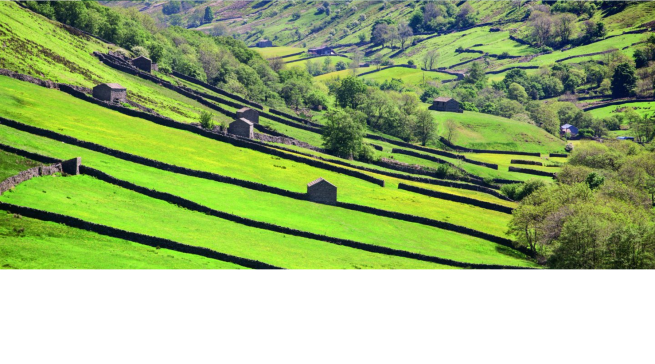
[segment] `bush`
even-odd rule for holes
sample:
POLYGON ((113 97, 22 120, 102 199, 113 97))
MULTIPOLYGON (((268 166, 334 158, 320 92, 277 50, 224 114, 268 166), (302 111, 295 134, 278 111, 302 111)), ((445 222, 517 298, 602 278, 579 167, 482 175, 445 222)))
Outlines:
POLYGON ((407 64, 410 66, 414 66, 415 64, 415 62, 414 61, 410 59, 411 60, 408 60, 407 64))
POLYGON ((461 104, 461 108, 464 110, 468 111, 479 112, 478 108, 473 103, 469 102, 462 102, 461 104))
POLYGON ((578 133, 578 135, 582 138, 590 138, 594 136, 594 134, 593 130, 589 128, 584 128, 586 129, 580 129, 578 133))
POLYGON ((531 179, 523 183, 511 184, 505 185, 501 187, 501 192, 505 195, 511 199, 515 201, 520 201, 534 192, 541 188, 547 184, 542 180, 535 179, 531 179))
POLYGON ((203 111, 200 116, 200 124, 204 129, 211 130, 214 128, 214 124, 213 117, 212 113, 211 113, 207 111, 203 111))
POLYGON ((437 168, 435 174, 436 177, 439 178, 444 178, 448 175, 450 168, 450 166, 446 164, 440 164, 437 168))
POLYGON ((572 143, 568 143, 565 147, 565 151, 569 152, 569 154, 572 150, 573 152, 574 146, 572 143))

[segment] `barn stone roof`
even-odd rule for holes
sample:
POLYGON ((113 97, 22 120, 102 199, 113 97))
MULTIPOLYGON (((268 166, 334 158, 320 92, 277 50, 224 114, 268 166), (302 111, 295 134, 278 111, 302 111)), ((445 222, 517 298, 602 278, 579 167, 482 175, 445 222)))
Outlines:
POLYGON ((118 89, 123 90, 126 88, 117 83, 105 83, 97 86, 96 87, 105 85, 106 86, 112 89, 118 89))
POLYGON ((322 182, 324 182, 334 187, 337 187, 335 186, 326 180, 322 178, 319 178, 307 184, 307 187, 310 187, 322 182))
POLYGON ((245 123, 251 126, 254 125, 253 123, 248 120, 244 118, 240 118, 235 120, 236 121, 240 121, 245 123))
POLYGON ((244 112, 248 110, 250 110, 250 108, 246 107, 244 107, 236 111, 239 112, 244 112))
POLYGON ((455 100, 453 98, 447 97, 438 97, 433 100, 433 101, 442 102, 447 102, 451 100, 455 100))
POLYGON ((133 60, 138 60, 142 59, 150 61, 152 60, 147 57, 143 56, 140 56, 136 58, 133 60))

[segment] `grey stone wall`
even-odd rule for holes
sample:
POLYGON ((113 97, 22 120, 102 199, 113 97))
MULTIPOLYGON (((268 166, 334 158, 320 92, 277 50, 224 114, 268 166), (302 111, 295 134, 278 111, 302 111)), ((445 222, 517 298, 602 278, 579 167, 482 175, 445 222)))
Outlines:
POLYGON ((6 179, 0 183, 0 195, 16 186, 17 185, 26 181, 33 178, 41 176, 51 175, 62 172, 61 164, 55 164, 48 166, 42 166, 34 167, 19 173, 6 179))
POLYGON ((109 88, 102 85, 100 85, 93 88, 93 97, 105 101, 115 103, 120 103, 127 102, 127 97, 126 90, 118 90, 109 88))

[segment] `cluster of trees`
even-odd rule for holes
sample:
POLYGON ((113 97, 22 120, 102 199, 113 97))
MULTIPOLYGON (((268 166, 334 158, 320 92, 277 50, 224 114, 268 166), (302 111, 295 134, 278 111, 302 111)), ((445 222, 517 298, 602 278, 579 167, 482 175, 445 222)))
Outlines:
POLYGON ((565 269, 624 269, 655 268, 655 178, 655 153, 635 143, 614 141, 602 143, 588 143, 575 149, 568 164, 558 174, 556 183, 541 187, 523 199, 513 215, 509 230, 519 244, 527 247, 541 256, 549 267, 565 269))
POLYGON ((311 59, 306 61, 306 66, 307 72, 313 76, 316 76, 336 71, 344 70, 348 68, 349 64, 348 64, 342 60, 340 60, 333 64, 333 57, 325 57, 320 60, 319 59, 313 60, 311 59))
POLYGON ((160 71, 165 72, 173 70, 196 78, 232 92, 237 93, 257 102, 266 102, 269 106, 280 107, 286 104, 293 108, 327 106, 327 91, 314 88, 311 76, 304 70, 299 72, 283 70, 281 66, 274 70, 269 63, 255 51, 251 50, 242 42, 229 37, 211 36, 198 31, 193 31, 174 26, 159 30, 152 18, 133 9, 113 9, 102 6, 93 1, 71 1, 69 2, 27 2, 30 8, 48 17, 76 27, 114 43, 137 55, 143 55, 151 58, 153 62, 158 63, 160 71))
POLYGON ((329 84, 330 92, 335 98, 339 110, 332 110, 326 115, 328 122, 324 131, 324 137, 326 149, 342 157, 353 157, 366 160, 372 153, 361 143, 362 133, 348 132, 344 134, 344 130, 335 130, 340 125, 347 125, 347 130, 360 130, 352 125, 358 125, 364 130, 368 127, 390 135, 396 136, 408 142, 417 141, 425 145, 435 137, 436 125, 430 112, 420 107, 418 98, 412 93, 401 93, 393 91, 383 91, 375 87, 369 87, 360 79, 350 76, 340 80, 336 80, 329 84), (343 142, 348 147, 344 150, 333 140, 343 140, 344 135, 359 140, 343 142))
POLYGON ((464 28, 472 26, 477 22, 477 16, 474 10, 467 1, 458 8, 453 2, 443 2, 428 2, 423 6, 415 11, 410 17, 409 26, 415 32, 435 32, 444 31, 457 28, 464 28))
POLYGON ((384 18, 376 21, 371 31, 371 42, 380 46, 384 46, 389 45, 392 49, 397 41, 400 45, 401 49, 405 49, 405 46, 414 34, 412 28, 405 22, 397 24, 393 20, 384 18))
MULTIPOLYGON (((605 37, 606 33, 605 23, 588 20, 583 23, 580 30, 578 24, 578 16, 569 12, 561 12, 553 14, 550 7, 542 4, 533 6, 529 19, 530 37, 534 45, 538 47, 551 48, 560 48, 569 45, 576 45, 593 41, 605 37)), ((564 5, 552 8, 555 10, 569 9, 564 5)), ((591 4, 587 11, 591 11, 592 15, 596 8, 591 4)))

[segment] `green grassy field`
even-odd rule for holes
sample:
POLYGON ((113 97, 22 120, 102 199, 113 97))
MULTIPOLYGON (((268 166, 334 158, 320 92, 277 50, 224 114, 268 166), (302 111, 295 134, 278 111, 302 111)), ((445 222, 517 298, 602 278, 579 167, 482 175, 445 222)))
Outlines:
POLYGON ((0 211, 0 269, 243 269, 240 265, 164 249, 154 248, 119 239, 109 237, 59 224, 32 219, 0 211))
POLYGON ((447 120, 453 120, 458 126, 456 134, 452 141, 456 145, 475 149, 494 150, 502 150, 547 153, 554 152, 562 152, 565 144, 562 140, 548 133, 539 127, 522 122, 492 115, 466 111, 462 113, 449 113, 432 111, 436 122, 440 124, 439 132, 443 137, 446 133, 445 124, 447 120))
POLYGON ((2 181, 9 177, 13 176, 24 170, 40 165, 40 163, 31 160, 23 157, 0 150, 0 181, 2 181))
MULTIPOLYGON (((506 260, 497 250, 502 248, 490 242, 460 234, 421 225, 309 202, 287 198, 273 194, 255 191, 235 186, 177 174, 139 165, 94 152, 16 131, 0 126, 0 142, 11 144, 21 144, 25 150, 38 150, 45 154, 61 158, 73 155, 82 155, 84 165, 102 169, 114 176, 146 187, 174 194, 218 210, 257 220, 321 234, 429 254, 457 260, 474 262, 507 261, 507 264, 523 264, 519 260, 515 262, 506 260)), ((432 203, 439 203, 433 199, 432 203)), ((468 206, 476 210, 483 210, 468 206)))
POLYGON ((113 48, 92 38, 86 39, 72 35, 56 23, 48 20, 44 17, 23 9, 11 2, 0 2, 0 44, 7 44, 0 54, 0 67, 44 79, 87 87, 92 87, 103 82, 117 82, 128 89, 128 98, 143 105, 157 110, 160 114, 182 121, 197 121, 201 111, 213 111, 193 100, 156 84, 124 73, 104 65, 91 54, 95 51, 106 52, 113 48))
POLYGON ((655 102, 633 102, 617 105, 609 106, 591 110, 587 111, 596 118, 603 118, 621 114, 621 110, 622 111, 628 108, 633 108, 635 112, 642 116, 649 115, 655 113, 655 102))
POLYGON ((353 177, 313 167, 286 159, 275 159, 266 154, 214 141, 192 133, 165 127, 140 119, 127 116, 74 98, 58 91, 42 88, 28 83, 0 77, 0 113, 16 120, 130 153, 172 164, 222 174, 304 193, 306 183, 319 177, 323 177, 340 187, 340 201, 355 203, 449 221, 458 224, 474 226, 494 234, 504 235, 507 218, 504 214, 487 212, 486 226, 479 226, 472 218, 480 213, 469 209, 453 214, 449 211, 460 204, 444 201, 436 204, 408 192, 396 190, 398 179, 371 174, 386 181, 388 186, 383 188, 353 177), (67 105, 66 111, 56 108, 63 103, 67 105))
POLYGON ((85 220, 126 230, 169 239, 186 244, 205 247, 221 252, 264 262, 285 268, 376 268, 380 269, 397 268, 445 268, 440 265, 368 252, 249 227, 180 208, 162 201, 153 199, 85 176, 70 177, 45 177, 32 179, 16 187, 14 191, 4 194, 0 200, 18 205, 27 206, 76 217, 85 220))
POLYGON ((454 76, 433 72, 426 72, 418 69, 403 68, 399 67, 397 68, 390 68, 366 75, 360 77, 362 78, 376 81, 380 83, 384 82, 385 80, 398 79, 402 80, 406 84, 410 84, 417 85, 425 83, 423 82, 436 81, 441 81, 453 79, 456 77, 454 76))
POLYGON ((287 47, 274 47, 262 48, 254 47, 256 48, 251 48, 261 54, 265 58, 269 58, 280 57, 300 52, 306 52, 307 48, 287 47))

